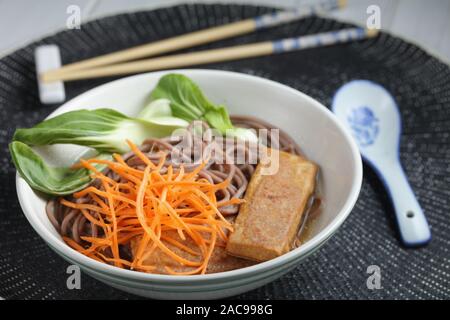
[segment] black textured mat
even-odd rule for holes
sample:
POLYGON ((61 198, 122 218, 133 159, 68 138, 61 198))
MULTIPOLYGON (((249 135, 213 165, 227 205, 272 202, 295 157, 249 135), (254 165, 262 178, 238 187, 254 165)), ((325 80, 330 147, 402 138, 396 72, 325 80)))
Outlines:
MULTIPOLYGON (((426 214, 432 229, 433 240, 427 247, 413 250, 402 248, 399 244, 393 211, 383 187, 369 167, 364 166, 364 181, 360 197, 352 213, 339 231, 322 249, 302 263, 295 271, 268 285, 237 297, 241 299, 364 298, 450 298, 450 68, 415 46, 383 33, 378 38, 361 42, 245 60, 209 65, 201 67, 238 71, 272 79, 307 93, 329 107, 335 90, 352 79, 368 79, 380 83, 393 94, 401 110, 403 123, 401 142, 401 159, 413 188, 426 214), (367 269, 371 265, 378 265, 381 270, 381 289, 369 290, 366 285, 367 269)), ((119 15, 94 21, 82 26, 81 30, 64 31, 23 48, 0 60, 0 296, 9 299, 124 299, 136 297, 111 288, 85 275, 82 278, 82 290, 67 290, 66 285, 66 262, 54 253, 32 229, 20 209, 15 190, 15 171, 8 153, 7 146, 16 127, 29 127, 41 120, 57 107, 40 105, 38 98, 33 57, 33 50, 37 45, 55 43, 60 46, 65 63, 171 36, 258 15, 273 10, 268 8, 231 5, 183 5, 153 11, 119 15)), ((260 32, 200 47, 202 49, 313 33, 343 28, 344 24, 331 20, 316 18, 307 19, 260 32)), ((110 79, 73 82, 65 85, 69 99, 110 79)))

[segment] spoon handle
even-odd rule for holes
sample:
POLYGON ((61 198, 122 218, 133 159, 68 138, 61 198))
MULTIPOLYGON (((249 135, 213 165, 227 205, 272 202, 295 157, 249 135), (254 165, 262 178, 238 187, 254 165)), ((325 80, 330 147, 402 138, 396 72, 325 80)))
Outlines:
POLYGON ((393 203, 400 232, 403 243, 407 246, 414 247, 426 244, 431 240, 431 233, 425 216, 422 209, 419 204, 407 179, 399 160, 387 161, 376 168, 387 189, 393 203), (378 169, 383 168, 383 170, 378 169))

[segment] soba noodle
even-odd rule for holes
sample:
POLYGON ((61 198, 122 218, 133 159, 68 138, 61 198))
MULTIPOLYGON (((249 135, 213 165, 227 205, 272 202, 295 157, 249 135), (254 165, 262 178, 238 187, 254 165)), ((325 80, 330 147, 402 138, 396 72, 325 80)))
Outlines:
MULTIPOLYGON (((200 177, 216 184, 228 179, 231 181, 228 187, 217 192, 218 203, 227 201, 233 198, 242 198, 256 166, 256 162, 250 162, 248 156, 243 164, 223 163, 217 160, 217 154, 211 157, 203 170, 199 172, 200 177)), ((140 146, 140 150, 154 163, 158 163, 161 157, 161 152, 167 153, 167 159, 160 173, 165 173, 169 165, 176 169, 183 163, 184 171, 192 171, 199 163, 192 163, 193 154, 180 152, 175 146, 183 139, 187 140, 193 145, 200 144, 204 151, 208 149, 211 139, 201 139, 195 133, 191 124, 182 136, 176 138, 170 137, 159 139, 148 139, 140 146), (175 154, 187 161, 179 163, 169 156, 175 154)), ((79 210, 63 206, 58 199, 52 199, 47 204, 46 211, 51 222, 61 235, 72 239, 79 244, 87 245, 80 237, 84 236, 96 237, 101 236, 101 229, 96 225, 88 220, 79 210)), ((279 145, 268 136, 266 146, 280 149, 291 153, 300 154, 300 150, 296 143, 285 133, 279 130, 279 145)), ((231 116, 234 126, 255 129, 258 133, 258 129, 272 129, 276 127, 253 117, 231 116)), ((123 159, 131 167, 144 170, 144 163, 132 151, 123 155, 123 159)), ((238 205, 220 206, 220 212, 224 215, 233 216, 239 211, 238 205)), ((237 144, 233 142, 232 152, 240 151, 246 153, 250 152, 248 144, 237 144), (246 150, 236 150, 242 147, 246 150)), ((87 195, 76 199, 71 196, 66 197, 69 201, 80 203, 91 203, 92 199, 87 195)), ((118 181, 122 178, 112 171, 108 169, 103 173, 113 180, 118 181)), ((121 246, 121 256, 130 256, 129 246, 121 246)), ((91 183, 100 189, 100 181, 95 180, 91 183)), ((98 212, 90 212, 97 219, 98 212)), ((203 129, 208 129, 207 124, 202 123, 203 129)), ((229 148, 225 152, 230 153, 229 148)))

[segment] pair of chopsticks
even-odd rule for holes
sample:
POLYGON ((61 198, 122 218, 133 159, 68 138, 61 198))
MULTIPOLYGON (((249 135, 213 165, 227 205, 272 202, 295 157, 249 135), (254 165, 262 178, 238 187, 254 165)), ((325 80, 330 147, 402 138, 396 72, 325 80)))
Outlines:
POLYGON ((376 30, 367 30, 363 28, 351 28, 305 36, 249 44, 182 54, 171 55, 163 57, 133 61, 129 61, 177 50, 249 33, 258 30, 267 28, 300 19, 311 15, 324 13, 345 6, 345 0, 328 0, 313 6, 301 6, 297 10, 277 12, 221 26, 198 31, 164 40, 155 42, 66 65, 58 69, 48 71, 40 75, 42 82, 67 81, 137 73, 156 70, 220 62, 267 55, 341 43, 362 39, 377 35, 376 30))

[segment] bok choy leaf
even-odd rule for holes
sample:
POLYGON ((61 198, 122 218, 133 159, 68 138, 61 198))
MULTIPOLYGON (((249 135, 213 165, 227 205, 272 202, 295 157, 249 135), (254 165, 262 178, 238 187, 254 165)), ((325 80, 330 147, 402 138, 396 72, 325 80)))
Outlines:
MULTIPOLYGON (((101 152, 106 152, 97 157, 104 158, 111 158, 110 152, 128 152, 127 138, 137 144, 141 144, 145 139, 153 137, 159 138, 169 136, 175 129, 189 125, 186 121, 172 116, 168 101, 156 100, 146 106, 138 118, 131 118, 111 109, 83 110, 68 112, 42 122, 30 129, 17 129, 9 147, 13 161, 18 171, 31 187, 50 195, 66 195, 80 190, 87 186, 91 180, 88 170, 57 167, 52 167, 46 164, 44 160, 29 147, 62 143, 82 145, 94 148, 101 152)), ((100 169, 104 166, 96 165, 100 169)))
MULTIPOLYGON (((37 155, 28 145, 14 140, 9 146, 12 159, 17 169, 21 176, 32 188, 51 195, 64 195, 71 194, 84 188, 90 183, 91 179, 89 171, 83 168, 77 169, 48 166, 39 155, 37 155)), ((96 158, 111 158, 111 156, 106 154, 100 154, 96 158)), ((95 164, 96 169, 101 170, 106 166, 95 164)))
POLYGON ((125 152, 129 149, 126 140, 128 139, 137 144, 141 144, 146 139, 150 137, 158 138, 168 136, 177 128, 184 127, 188 125, 186 121, 172 117, 158 117, 142 119, 129 117, 121 113, 111 109, 98 109, 94 110, 84 110, 70 111, 50 119, 44 121, 29 129, 17 129, 12 140, 21 142, 31 146, 35 146, 57 144, 76 144, 91 147, 102 152, 125 152))
POLYGON ((256 136, 251 130, 240 128, 235 128, 230 119, 229 115, 225 106, 221 105, 216 105, 209 101, 197 85, 189 78, 180 74, 167 74, 160 79, 158 84, 151 94, 151 99, 165 99, 169 100, 173 117, 181 118, 189 122, 196 120, 204 120, 213 128, 218 129, 222 135, 229 134, 247 140, 257 140, 256 136))

